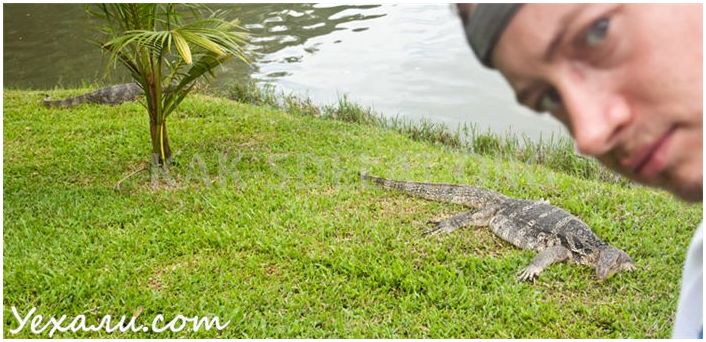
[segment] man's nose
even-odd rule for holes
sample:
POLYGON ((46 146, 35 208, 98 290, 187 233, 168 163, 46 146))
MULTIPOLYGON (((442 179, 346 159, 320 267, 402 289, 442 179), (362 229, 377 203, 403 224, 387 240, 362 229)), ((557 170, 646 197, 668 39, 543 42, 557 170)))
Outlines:
POLYGON ((584 155, 599 156, 609 152, 617 143, 620 135, 630 118, 630 107, 624 97, 597 87, 578 86, 574 84, 566 87, 561 94, 568 126, 574 138, 578 152, 584 155))

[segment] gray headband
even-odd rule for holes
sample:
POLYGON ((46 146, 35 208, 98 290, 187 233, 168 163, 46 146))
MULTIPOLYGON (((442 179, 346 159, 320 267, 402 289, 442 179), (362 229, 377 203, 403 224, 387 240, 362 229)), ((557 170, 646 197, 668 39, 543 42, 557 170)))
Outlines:
POLYGON ((509 23, 513 16, 522 4, 515 3, 511 4, 493 3, 495 4, 478 4, 468 18, 464 18, 466 36, 469 43, 477 58, 487 67, 492 68, 491 57, 492 52, 501 35, 509 23))

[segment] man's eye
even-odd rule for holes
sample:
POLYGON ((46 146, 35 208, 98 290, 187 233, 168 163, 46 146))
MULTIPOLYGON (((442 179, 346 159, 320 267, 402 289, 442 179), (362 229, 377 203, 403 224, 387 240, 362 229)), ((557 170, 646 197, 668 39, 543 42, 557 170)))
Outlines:
POLYGON ((605 40, 610 24, 610 19, 606 18, 601 18, 594 22, 588 29, 585 34, 585 43, 590 47, 594 47, 599 45, 605 40))
POLYGON ((561 97, 555 89, 550 89, 543 94, 539 100, 536 109, 539 112, 552 112, 558 109, 561 105, 561 97))

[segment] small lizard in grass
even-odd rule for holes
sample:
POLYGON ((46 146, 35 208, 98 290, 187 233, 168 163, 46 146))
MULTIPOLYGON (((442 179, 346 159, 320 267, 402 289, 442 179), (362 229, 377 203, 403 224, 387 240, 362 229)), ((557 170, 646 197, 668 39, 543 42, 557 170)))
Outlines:
POLYGON ((43 101, 44 105, 49 108, 67 108, 76 106, 85 103, 107 104, 114 105, 129 101, 134 101, 140 96, 144 94, 143 89, 136 83, 124 83, 103 88, 81 95, 60 100, 51 100, 47 95, 43 101))

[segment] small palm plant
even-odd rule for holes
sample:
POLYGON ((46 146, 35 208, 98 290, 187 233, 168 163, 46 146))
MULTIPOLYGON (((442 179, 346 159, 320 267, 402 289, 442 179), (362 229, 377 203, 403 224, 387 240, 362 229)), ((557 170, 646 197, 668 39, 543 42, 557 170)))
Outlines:
POLYGON ((190 92, 198 80, 208 75, 213 76, 213 69, 232 57, 248 62, 243 47, 246 43, 247 35, 239 25, 237 20, 229 21, 222 19, 225 13, 221 11, 211 12, 209 16, 200 15, 206 8, 202 6, 183 4, 116 3, 95 5, 88 13, 103 20, 105 25, 101 27, 104 37, 101 47, 109 53, 111 65, 121 64, 127 68, 135 82, 144 90, 145 100, 144 104, 149 114, 150 132, 152 147, 152 166, 166 167, 172 160, 172 151, 169 144, 165 119, 171 114, 190 92))

